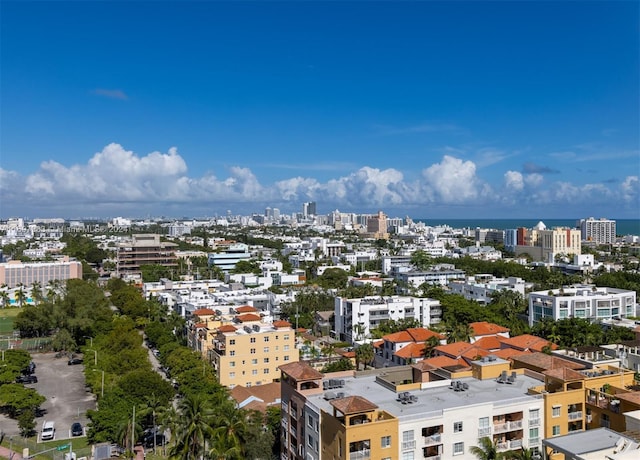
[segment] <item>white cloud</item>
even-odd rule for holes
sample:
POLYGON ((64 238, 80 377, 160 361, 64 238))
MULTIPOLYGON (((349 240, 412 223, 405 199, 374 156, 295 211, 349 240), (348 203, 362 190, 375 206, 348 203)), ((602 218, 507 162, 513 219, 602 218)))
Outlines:
POLYGON ((184 216, 196 208, 212 213, 216 210, 241 207, 254 212, 267 205, 291 210, 298 209, 301 202, 311 200, 321 203, 327 208, 368 212, 379 209, 421 208, 431 206, 452 209, 462 206, 484 210, 488 214, 512 215, 512 211, 532 213, 554 204, 590 209, 596 204, 606 211, 612 203, 621 203, 629 214, 637 212, 640 189, 639 176, 629 176, 618 185, 599 183, 576 184, 568 181, 546 182, 541 174, 508 170, 502 174, 502 184, 491 185, 479 175, 477 163, 446 154, 440 161, 426 166, 418 180, 407 181, 403 172, 394 168, 380 169, 366 165, 346 175, 320 182, 316 178, 299 176, 268 184, 262 183, 253 171, 246 167, 234 166, 227 169, 225 178, 210 172, 198 177, 189 176, 186 162, 174 147, 165 153, 153 152, 141 156, 116 144, 109 144, 83 164, 65 165, 55 161, 42 162, 38 170, 26 176, 0 168, 0 200, 3 204, 3 212, 19 213, 28 208, 35 214, 56 209, 77 210, 80 215, 95 216, 127 206, 134 212, 172 209, 184 216), (11 212, 5 203, 11 204, 11 212))

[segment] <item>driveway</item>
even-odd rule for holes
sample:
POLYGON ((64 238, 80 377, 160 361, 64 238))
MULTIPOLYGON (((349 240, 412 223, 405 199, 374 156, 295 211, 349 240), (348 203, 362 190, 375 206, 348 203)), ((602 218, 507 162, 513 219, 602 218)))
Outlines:
MULTIPOLYGON (((40 394, 48 399, 40 406, 47 411, 44 416, 36 418, 36 429, 39 435, 44 421, 55 421, 55 439, 66 439, 71 437, 70 428, 72 423, 78 421, 85 427, 88 421, 86 414, 87 409, 95 409, 96 403, 94 395, 86 389, 82 365, 67 365, 68 358, 56 358, 54 353, 33 353, 32 358, 36 365, 35 375, 39 378, 37 383, 24 386, 34 388, 40 394)), ((6 434, 20 434, 15 421, 0 415, 0 427, 6 434)))

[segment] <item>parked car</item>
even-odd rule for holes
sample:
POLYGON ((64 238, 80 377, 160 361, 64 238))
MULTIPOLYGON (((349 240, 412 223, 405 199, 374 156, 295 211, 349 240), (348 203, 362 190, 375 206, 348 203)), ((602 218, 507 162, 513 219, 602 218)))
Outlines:
POLYGON ((72 358, 68 360, 68 365, 76 365, 84 363, 82 358, 72 358))
POLYGON ((77 422, 74 422, 71 426, 71 435, 74 436, 82 436, 84 433, 84 431, 81 423, 77 422))
POLYGON ((32 360, 27 367, 23 370, 23 374, 33 374, 35 371, 36 365, 32 360))
POLYGON ((32 374, 28 374, 30 375, 22 375, 17 377, 16 379, 16 383, 30 384, 37 383, 38 381, 37 377, 32 374))
POLYGON ((48 422, 44 422, 42 431, 41 438, 43 441, 48 440, 53 440, 55 436, 55 426, 53 421, 46 421, 48 422))

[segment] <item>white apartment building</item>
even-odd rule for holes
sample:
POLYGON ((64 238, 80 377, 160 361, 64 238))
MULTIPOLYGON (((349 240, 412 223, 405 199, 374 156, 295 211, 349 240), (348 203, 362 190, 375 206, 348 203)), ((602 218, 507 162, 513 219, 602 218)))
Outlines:
POLYGON ((209 266, 220 268, 222 271, 227 272, 233 269, 239 261, 248 261, 251 257, 248 245, 241 243, 237 243, 229 246, 227 250, 215 253, 210 253, 208 257, 208 262, 209 266))
POLYGON ((481 304, 486 305, 490 303, 494 293, 504 290, 514 291, 520 293, 524 298, 525 290, 525 281, 520 278, 515 277, 503 278, 496 278, 491 275, 485 274, 470 276, 463 280, 457 281, 451 281, 448 285, 452 293, 461 295, 469 300, 473 300, 481 304))
POLYGON ((408 271, 396 273, 395 278, 399 281, 406 283, 407 286, 411 286, 417 288, 424 283, 434 285, 447 286, 451 281, 464 279, 465 275, 465 271, 454 268, 452 264, 450 269, 444 264, 443 266, 425 271, 408 271))
POLYGON ((336 379, 316 372, 303 363, 282 366, 282 459, 297 460, 351 459, 454 460, 475 458, 470 449, 478 444, 478 438, 489 437, 501 453, 519 451, 523 448, 539 452, 544 431, 544 401, 541 395, 528 395, 527 390, 542 383, 528 372, 510 371, 511 384, 498 383, 495 377, 510 368, 507 361, 497 359, 493 361, 473 361, 471 369, 473 376, 457 377, 454 371, 442 369, 424 369, 420 364, 386 369, 367 375, 342 375, 336 379))
POLYGON ((336 338, 353 343, 364 343, 370 335, 371 330, 376 328, 383 322, 391 320, 397 321, 403 319, 416 319, 423 328, 440 323, 442 316, 442 309, 438 300, 406 296, 369 296, 364 298, 350 299, 335 297, 335 331, 336 338))
POLYGON ((592 217, 580 220, 579 225, 581 233, 581 237, 583 241, 588 241, 603 244, 612 244, 616 242, 616 221, 604 218, 596 219, 592 217))
POLYGON ((592 321, 609 320, 615 318, 623 318, 636 315, 636 295, 635 291, 606 287, 597 287, 593 285, 573 285, 547 291, 538 291, 529 293, 529 322, 530 326, 544 318, 551 318, 555 320, 572 317, 588 319, 592 321))
POLYGON ((47 283, 54 280, 65 281, 68 279, 82 279, 82 265, 79 261, 71 260, 66 256, 62 261, 52 262, 43 262, 23 263, 17 260, 4 263, 0 263, 0 284, 6 284, 9 288, 13 288, 19 285, 30 286, 35 282, 40 283, 41 287, 46 287, 47 283))

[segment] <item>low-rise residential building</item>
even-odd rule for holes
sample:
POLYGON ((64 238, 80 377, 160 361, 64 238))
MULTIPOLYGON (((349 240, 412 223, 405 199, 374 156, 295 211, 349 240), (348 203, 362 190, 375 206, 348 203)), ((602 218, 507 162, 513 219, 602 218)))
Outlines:
POLYGON ((494 442, 499 452, 517 451, 523 448, 540 449, 545 414, 542 396, 527 394, 527 389, 541 382, 524 371, 508 371, 510 364, 502 359, 475 361, 466 369, 439 368, 421 363, 360 374, 323 375, 302 362, 282 366, 282 459, 292 460, 353 459, 410 459, 447 460, 461 458, 472 458, 471 447, 478 445, 478 438, 488 437, 494 442), (503 376, 511 383, 499 383, 503 376))
POLYGON ((275 321, 271 323, 266 323, 261 320, 260 316, 254 313, 243 313, 236 316, 231 324, 225 324, 217 328, 210 352, 210 358, 221 385, 233 388, 237 385, 248 387, 274 382, 281 378, 277 367, 283 364, 298 361, 299 353, 295 345, 295 332, 290 323, 286 321, 275 321))
POLYGON ((175 269, 178 265, 175 251, 178 245, 174 243, 161 241, 160 235, 154 234, 134 234, 130 241, 119 243, 117 249, 117 258, 116 267, 118 276, 124 278, 141 279, 141 267, 145 265, 159 265, 171 269, 175 269))
POLYGON ((350 342, 362 343, 370 336, 370 332, 384 322, 391 320, 415 319, 425 328, 440 322, 442 315, 442 310, 439 300, 406 296, 369 296, 364 298, 352 299, 336 297, 335 302, 335 333, 337 338, 350 342))
POLYGON ((224 272, 228 272, 235 268, 236 264, 241 261, 248 261, 251 257, 248 245, 241 243, 235 243, 229 245, 227 249, 221 250, 220 252, 210 253, 208 257, 208 263, 210 267, 218 268, 224 272))
POLYGON ((501 291, 506 290, 516 292, 520 294, 524 297, 525 291, 525 281, 520 278, 515 277, 503 278, 496 278, 492 275, 481 274, 467 277, 463 280, 459 280, 451 281, 448 285, 452 293, 461 295, 469 300, 473 300, 481 304, 486 305, 490 303, 494 294, 501 291))
POLYGON ((374 344, 374 348, 376 351, 376 367, 385 367, 406 365, 418 362, 429 357, 431 349, 438 345, 444 345, 446 342, 446 337, 441 334, 425 328, 409 328, 409 329, 383 336, 382 339, 374 344))
POLYGON ((529 326, 545 318, 556 320, 572 317, 588 319, 592 321, 607 320, 635 315, 636 307, 636 291, 607 287, 597 287, 593 285, 572 285, 546 291, 536 291, 529 294, 529 326))

